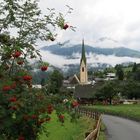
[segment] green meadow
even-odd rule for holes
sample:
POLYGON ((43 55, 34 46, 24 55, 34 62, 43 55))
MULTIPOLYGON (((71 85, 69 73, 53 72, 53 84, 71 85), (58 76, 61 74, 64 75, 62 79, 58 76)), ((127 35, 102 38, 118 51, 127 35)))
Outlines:
POLYGON ((85 108, 96 110, 100 112, 114 115, 123 117, 131 119, 138 121, 140 121, 140 104, 136 104, 132 105, 108 105, 104 106, 100 105, 89 106, 85 108))
POLYGON ((51 116, 51 121, 42 125, 43 130, 39 135, 38 139, 41 140, 83 140, 85 137, 85 133, 93 129, 94 123, 95 123, 93 119, 85 117, 80 117, 77 121, 73 122, 69 121, 71 120, 69 115, 67 114, 65 114, 65 121, 63 125, 59 122, 57 117, 55 113, 54 112, 51 116))

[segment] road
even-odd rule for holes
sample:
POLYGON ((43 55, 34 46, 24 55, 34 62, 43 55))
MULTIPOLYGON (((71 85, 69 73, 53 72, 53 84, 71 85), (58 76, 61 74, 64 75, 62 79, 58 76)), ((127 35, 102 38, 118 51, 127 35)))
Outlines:
POLYGON ((106 125, 107 131, 106 130, 107 136, 107 140, 140 140, 140 123, 126 119, 114 116, 108 115, 103 115, 102 118, 105 125, 106 125))

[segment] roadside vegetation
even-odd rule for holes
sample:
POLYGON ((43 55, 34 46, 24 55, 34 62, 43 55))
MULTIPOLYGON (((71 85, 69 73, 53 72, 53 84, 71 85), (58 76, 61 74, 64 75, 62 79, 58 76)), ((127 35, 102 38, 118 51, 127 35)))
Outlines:
POLYGON ((104 124, 102 122, 101 127, 99 136, 99 140, 106 140, 106 137, 105 132, 106 128, 104 124))
POLYGON ((90 106, 86 107, 86 108, 95 110, 100 112, 109 114, 123 117, 131 119, 138 121, 140 121, 140 104, 134 104, 132 105, 108 105, 104 106, 100 105, 90 106))
POLYGON ((71 122, 71 117, 67 114, 63 115, 65 116, 65 123, 62 125, 58 119, 55 113, 54 112, 51 116, 51 121, 42 125, 43 131, 43 132, 39 134, 39 140, 83 140, 85 138, 85 134, 86 132, 90 132, 93 128, 95 121, 93 119, 85 117, 80 117, 77 121, 71 122), (47 130, 47 134, 46 132, 47 130))

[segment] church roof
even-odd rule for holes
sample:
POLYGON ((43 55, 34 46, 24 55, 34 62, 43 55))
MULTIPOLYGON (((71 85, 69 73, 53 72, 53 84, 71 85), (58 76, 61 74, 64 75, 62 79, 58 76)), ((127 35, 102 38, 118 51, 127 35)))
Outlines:
POLYGON ((82 48, 81 59, 80 64, 82 63, 82 59, 86 65, 86 58, 85 53, 84 40, 82 42, 82 48))
POLYGON ((79 80, 77 76, 75 74, 74 76, 69 78, 70 85, 71 84, 79 84, 80 81, 79 80))
POLYGON ((75 88, 74 97, 77 98, 93 98, 94 96, 94 91, 93 93, 94 89, 92 85, 77 85, 75 88))
POLYGON ((94 85, 89 84, 87 85, 79 85, 75 86, 75 90, 74 95, 75 98, 82 98, 89 99, 94 98, 96 91, 105 83, 103 82, 97 82, 99 83, 95 83, 94 85))

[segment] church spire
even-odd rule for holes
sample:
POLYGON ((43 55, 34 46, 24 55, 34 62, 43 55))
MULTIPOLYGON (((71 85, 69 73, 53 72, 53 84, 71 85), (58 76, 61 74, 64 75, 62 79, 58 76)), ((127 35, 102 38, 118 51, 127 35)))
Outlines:
POLYGON ((80 64, 82 61, 83 60, 86 65, 86 60, 85 51, 84 42, 84 38, 82 41, 82 51, 81 56, 81 60, 80 64))
POLYGON ((87 69, 86 60, 85 51, 84 42, 84 38, 82 41, 82 50, 81 55, 80 68, 80 83, 83 84, 87 84, 88 80, 87 69))

